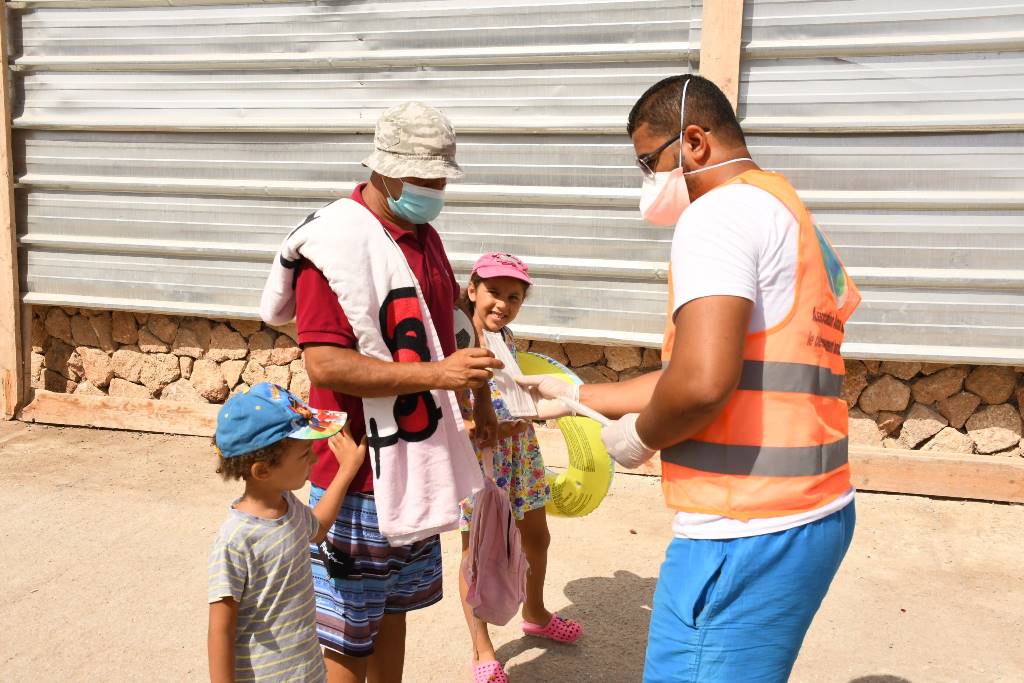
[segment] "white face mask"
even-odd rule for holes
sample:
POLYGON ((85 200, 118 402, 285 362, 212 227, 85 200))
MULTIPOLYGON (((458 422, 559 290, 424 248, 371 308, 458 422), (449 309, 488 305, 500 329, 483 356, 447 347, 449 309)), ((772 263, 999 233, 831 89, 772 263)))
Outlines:
POLYGON ((751 160, 748 156, 729 160, 691 171, 684 171, 682 166, 671 171, 657 172, 652 180, 645 177, 642 187, 639 207, 642 215, 647 222, 664 227, 674 227, 682 214, 690 204, 689 192, 684 177, 697 174, 730 164, 751 160))
POLYGON ((672 172, 670 171, 664 171, 662 172, 656 172, 652 178, 645 177, 641 189, 639 208, 642 215, 646 215, 649 209, 654 203, 664 188, 672 172))

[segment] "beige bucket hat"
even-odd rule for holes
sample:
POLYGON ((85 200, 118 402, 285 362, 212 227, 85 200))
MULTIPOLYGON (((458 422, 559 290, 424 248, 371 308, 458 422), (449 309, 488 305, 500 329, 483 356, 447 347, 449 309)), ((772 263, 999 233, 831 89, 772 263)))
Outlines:
POLYGON ((395 178, 411 177, 426 179, 444 178, 453 179, 463 177, 463 171, 455 161, 456 137, 451 123, 443 113, 436 109, 420 102, 408 102, 393 107, 383 112, 376 125, 374 142, 375 150, 361 164, 386 177, 395 178))

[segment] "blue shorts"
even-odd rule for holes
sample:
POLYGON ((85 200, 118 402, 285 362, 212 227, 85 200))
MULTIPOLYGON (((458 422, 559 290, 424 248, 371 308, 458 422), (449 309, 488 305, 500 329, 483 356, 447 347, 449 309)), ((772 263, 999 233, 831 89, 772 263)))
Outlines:
POLYGON ((718 682, 783 683, 787 680, 808 629, 851 542, 855 523, 855 509, 854 502, 822 519, 786 531, 738 539, 710 540, 676 539, 669 545, 655 591, 643 683, 714 683, 718 682))
MULTIPOLYGON (((325 648, 349 656, 367 656, 373 653, 375 641, 384 615, 408 612, 434 604, 442 599, 442 573, 440 541, 438 535, 407 546, 391 547, 379 531, 373 494, 352 494, 346 496, 327 538, 334 555, 345 563, 343 576, 329 576, 319 549, 311 545, 318 639, 325 648)), ((310 494, 310 505, 314 506, 325 491, 313 485, 310 494)))

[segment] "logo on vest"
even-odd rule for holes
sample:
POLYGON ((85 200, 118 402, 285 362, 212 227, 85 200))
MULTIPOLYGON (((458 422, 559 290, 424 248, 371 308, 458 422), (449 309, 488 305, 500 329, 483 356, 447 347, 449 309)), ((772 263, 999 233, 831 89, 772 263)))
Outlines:
POLYGON ((820 348, 833 355, 841 356, 841 341, 832 340, 811 332, 808 335, 806 345, 810 347, 820 348))
POLYGON ((846 274, 841 262, 829 241, 821 230, 815 225, 815 231, 829 283, 830 288, 837 302, 837 306, 841 309, 845 305, 848 293, 846 274))
POLYGON ((828 311, 824 311, 814 308, 812 311, 812 319, 818 323, 832 328, 841 332, 845 330, 844 322, 839 318, 835 312, 828 311))

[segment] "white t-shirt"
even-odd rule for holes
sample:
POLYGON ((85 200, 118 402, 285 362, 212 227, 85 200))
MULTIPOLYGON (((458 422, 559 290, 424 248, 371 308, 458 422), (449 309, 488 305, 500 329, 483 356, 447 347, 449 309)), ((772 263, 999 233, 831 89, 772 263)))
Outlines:
MULTIPOLYGON (((681 216, 674 233, 671 257, 675 311, 690 301, 707 296, 729 295, 749 299, 754 305, 748 330, 751 334, 772 327, 784 320, 794 304, 798 255, 799 223, 784 204, 767 191, 747 184, 734 184, 718 188, 697 199, 681 216)), ((673 532, 677 538, 719 539, 747 537, 790 529, 822 518, 842 508, 853 499, 853 488, 846 494, 824 506, 794 515, 742 521, 715 515, 679 512, 674 519, 673 532)))

